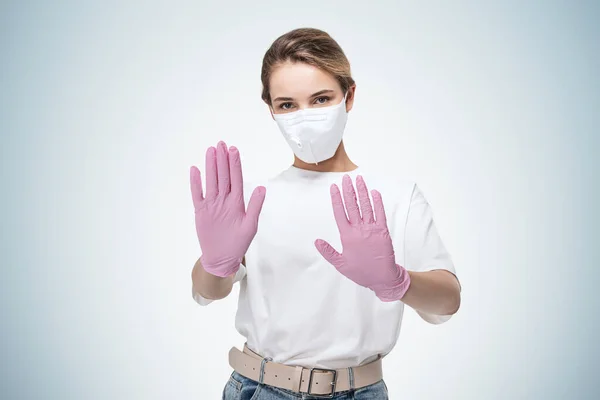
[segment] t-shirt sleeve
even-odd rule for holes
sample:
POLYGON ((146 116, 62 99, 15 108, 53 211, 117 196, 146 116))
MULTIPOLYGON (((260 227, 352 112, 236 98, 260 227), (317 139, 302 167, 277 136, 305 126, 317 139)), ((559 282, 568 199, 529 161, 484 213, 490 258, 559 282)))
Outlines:
MULTIPOLYGON (((202 306, 206 306, 216 300, 213 299, 209 299, 204 297, 195 291, 193 287, 192 288, 192 295, 194 299, 198 304, 202 306)), ((236 273, 234 277, 234 284, 237 282, 241 281, 246 275, 246 267, 242 264, 240 264, 240 267, 236 273)))
MULTIPOLYGON (((450 255, 444 246, 434 222, 432 209, 419 188, 415 183, 405 224, 404 247, 404 267, 408 270, 422 272, 442 269, 450 272, 458 279, 455 268, 450 255)), ((439 324, 445 322, 451 318, 451 315, 438 315, 419 312, 417 313, 426 321, 433 324, 439 324)))

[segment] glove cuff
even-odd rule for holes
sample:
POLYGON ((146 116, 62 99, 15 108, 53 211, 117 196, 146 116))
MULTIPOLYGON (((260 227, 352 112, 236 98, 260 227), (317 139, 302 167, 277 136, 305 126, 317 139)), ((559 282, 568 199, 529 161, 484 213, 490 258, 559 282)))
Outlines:
POLYGON ((220 277, 226 277, 236 273, 239 269, 240 265, 242 261, 242 258, 234 259, 236 258, 231 258, 217 261, 207 260, 204 254, 200 257, 200 262, 205 271, 213 275, 220 277))
POLYGON ((409 288, 411 283, 410 276, 407 270, 403 267, 397 264, 398 272, 398 278, 391 282, 376 288, 372 288, 372 289, 380 300, 387 302, 397 301, 402 299, 409 288))

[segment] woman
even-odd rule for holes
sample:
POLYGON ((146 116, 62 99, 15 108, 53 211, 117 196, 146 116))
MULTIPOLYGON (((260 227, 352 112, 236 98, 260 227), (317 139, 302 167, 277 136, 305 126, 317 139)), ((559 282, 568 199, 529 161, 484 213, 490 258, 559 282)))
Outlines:
POLYGON ((429 323, 442 323, 459 309, 460 287, 453 264, 435 228, 430 207, 418 187, 412 182, 369 171, 354 164, 345 151, 342 138, 348 115, 353 106, 356 86, 351 76, 349 62, 339 45, 325 32, 314 29, 298 29, 280 36, 265 54, 262 68, 263 98, 294 155, 294 164, 262 186, 254 188, 246 210, 239 151, 221 142, 206 152, 206 189, 204 193, 199 169, 191 167, 191 183, 198 237, 202 253, 192 272, 194 299, 203 306, 228 296, 235 281, 240 283, 236 328, 247 339, 243 351, 232 347, 228 358, 233 371, 223 390, 223 399, 300 399, 326 397, 338 399, 386 399, 388 395, 382 372, 382 358, 392 350, 398 339, 405 304, 415 309, 429 323), (376 190, 368 192, 367 183, 376 190))

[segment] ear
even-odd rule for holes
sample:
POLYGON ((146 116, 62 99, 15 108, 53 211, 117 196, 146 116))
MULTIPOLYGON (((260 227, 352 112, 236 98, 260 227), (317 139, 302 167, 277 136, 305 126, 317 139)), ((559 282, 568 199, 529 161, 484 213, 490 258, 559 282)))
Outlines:
POLYGON ((354 101, 356 88, 356 84, 353 84, 348 90, 347 96, 346 99, 346 111, 348 112, 352 109, 354 101))

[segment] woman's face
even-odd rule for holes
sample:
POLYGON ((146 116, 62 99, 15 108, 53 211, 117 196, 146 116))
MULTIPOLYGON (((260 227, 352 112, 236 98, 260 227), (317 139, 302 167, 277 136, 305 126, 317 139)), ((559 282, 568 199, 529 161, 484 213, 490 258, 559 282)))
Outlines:
MULTIPOLYGON (((272 72, 270 79, 270 91, 272 102, 272 114, 282 114, 297 111, 301 109, 333 106, 340 103, 344 99, 344 94, 337 80, 330 74, 314 66, 299 62, 295 63, 287 62, 277 66, 272 72)), ((350 111, 353 103, 355 86, 349 89, 346 101, 346 112, 350 111)))

